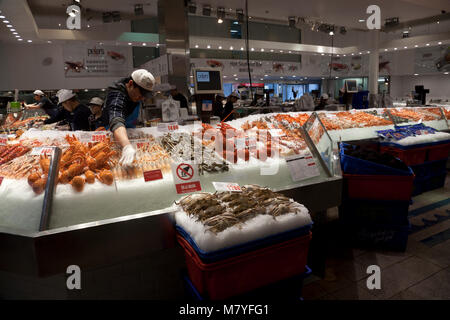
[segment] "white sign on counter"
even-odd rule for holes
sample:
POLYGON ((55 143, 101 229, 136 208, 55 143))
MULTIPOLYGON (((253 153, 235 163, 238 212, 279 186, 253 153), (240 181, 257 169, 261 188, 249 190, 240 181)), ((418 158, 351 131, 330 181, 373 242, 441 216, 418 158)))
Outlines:
POLYGON ((7 145, 8 137, 6 134, 0 134, 0 146, 5 146, 7 145))
POLYGON ((172 173, 177 193, 181 194, 194 192, 201 191, 201 185, 199 180, 198 171, 198 166, 190 162, 184 162, 182 163, 176 163, 172 164, 172 173))
POLYGON ((212 182, 215 189, 219 192, 242 192, 242 190, 238 183, 224 182, 212 182))
POLYGON ((158 131, 163 132, 170 132, 177 131, 179 128, 179 126, 177 122, 171 122, 167 123, 160 123, 157 125, 158 131))
POLYGON ((311 153, 306 153, 308 154, 290 156, 286 158, 286 162, 291 174, 292 179, 296 182, 320 175, 316 162, 311 153))
POLYGON ((48 155, 53 156, 54 150, 54 148, 52 147, 34 147, 31 152, 30 155, 48 155))

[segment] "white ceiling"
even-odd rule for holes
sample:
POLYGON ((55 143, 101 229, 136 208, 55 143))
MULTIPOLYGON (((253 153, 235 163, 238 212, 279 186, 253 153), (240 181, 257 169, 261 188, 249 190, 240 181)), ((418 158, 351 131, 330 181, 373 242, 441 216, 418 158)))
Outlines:
MULTIPOLYGON (((369 0, 280 0, 276 1, 272 0, 248 0, 249 16, 271 19, 285 20, 287 24, 288 16, 315 18, 327 23, 354 28, 362 28, 361 24, 357 20, 367 18, 366 10, 369 5, 376 4, 380 6, 382 19, 393 17, 399 17, 401 22, 437 15, 443 10, 450 12, 450 0, 379 0, 377 1, 369 0)), ((197 13, 201 13, 201 9, 203 5, 211 5, 213 8, 222 7, 226 8, 226 12, 233 12, 237 8, 241 8, 245 10, 245 0, 193 0, 197 5, 197 13)))

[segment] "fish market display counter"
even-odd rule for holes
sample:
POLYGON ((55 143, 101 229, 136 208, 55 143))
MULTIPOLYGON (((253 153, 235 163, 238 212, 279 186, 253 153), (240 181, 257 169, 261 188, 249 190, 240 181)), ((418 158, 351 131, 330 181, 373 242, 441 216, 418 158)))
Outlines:
POLYGON ((108 138, 107 133, 67 132, 28 130, 16 141, 0 148, 0 269, 15 273, 45 276, 64 272, 68 265, 76 264, 83 268, 109 265, 135 257, 154 254, 175 246, 173 221, 174 203, 187 193, 216 191, 217 182, 260 185, 282 193, 307 207, 317 225, 327 208, 339 206, 341 201, 342 179, 337 141, 375 139, 377 130, 385 130, 404 123, 422 122, 436 129, 447 128, 450 110, 439 107, 375 109, 336 112, 296 112, 253 115, 214 126, 204 124, 161 128, 155 127, 129 130, 129 135, 137 151, 138 159, 133 169, 122 168, 118 163, 120 152, 108 138))
POLYGON ((117 160, 121 154, 105 133, 65 132, 28 130, 15 145, 2 146, 12 155, 7 163, 0 165, 0 175, 3 179, 0 186, 0 270, 14 273, 41 277, 64 273, 68 265, 75 264, 83 269, 106 266, 137 257, 158 253, 175 246, 173 221, 174 203, 188 192, 216 192, 213 182, 236 183, 242 185, 257 184, 282 193, 305 205, 311 212, 319 214, 340 204, 342 183, 337 149, 314 114, 305 126, 278 127, 278 136, 273 132, 272 138, 279 138, 276 147, 264 138, 248 145, 248 140, 259 135, 256 129, 247 132, 226 126, 235 133, 233 138, 224 139, 223 145, 232 144, 231 151, 220 153, 212 151, 211 146, 215 142, 207 137, 209 131, 220 136, 226 127, 192 126, 181 126, 175 131, 147 128, 130 130, 129 135, 138 153, 138 160, 133 169, 121 168, 117 160), (280 153, 278 158, 270 149, 280 153), (87 175, 91 168, 94 176, 87 175))

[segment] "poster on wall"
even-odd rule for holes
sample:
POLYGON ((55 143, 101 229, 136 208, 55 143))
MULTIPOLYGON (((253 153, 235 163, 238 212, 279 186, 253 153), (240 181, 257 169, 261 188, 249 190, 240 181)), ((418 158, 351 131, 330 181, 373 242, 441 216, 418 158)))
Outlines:
MULTIPOLYGON (((298 75, 302 65, 298 62, 290 62, 250 60, 250 71, 253 75, 264 76, 262 75, 275 76, 287 76, 298 75)), ((248 77, 248 65, 246 60, 220 59, 209 59, 191 58, 191 68, 200 68, 204 67, 220 69, 224 75, 231 75, 237 77, 248 77)))
POLYGON ((64 72, 66 78, 77 77, 116 77, 125 76, 129 73, 131 66, 131 55, 130 48, 126 47, 115 47, 88 45, 78 45, 76 46, 64 46, 63 52, 64 72))
POLYGON ((331 57, 327 57, 323 56, 320 60, 320 65, 321 75, 326 76, 330 74, 330 68, 331 70, 331 76, 362 76, 367 73, 368 56, 364 55, 365 56, 356 55, 358 56, 342 57, 336 57, 338 56, 331 57))
POLYGON ((446 72, 450 71, 450 46, 435 46, 437 47, 423 48, 417 49, 415 52, 415 73, 422 74, 441 72, 446 72))

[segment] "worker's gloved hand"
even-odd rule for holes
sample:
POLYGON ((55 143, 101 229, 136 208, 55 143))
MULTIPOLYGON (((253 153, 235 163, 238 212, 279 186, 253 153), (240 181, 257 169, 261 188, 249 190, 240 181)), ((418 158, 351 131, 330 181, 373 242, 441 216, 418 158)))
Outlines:
POLYGON ((129 144, 125 146, 122 151, 122 155, 119 161, 119 164, 123 166, 128 167, 132 166, 132 164, 136 157, 136 151, 131 144, 129 144))

